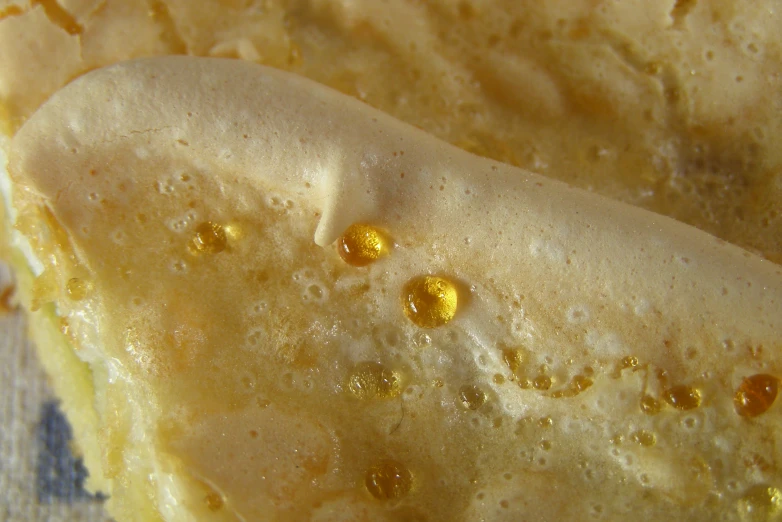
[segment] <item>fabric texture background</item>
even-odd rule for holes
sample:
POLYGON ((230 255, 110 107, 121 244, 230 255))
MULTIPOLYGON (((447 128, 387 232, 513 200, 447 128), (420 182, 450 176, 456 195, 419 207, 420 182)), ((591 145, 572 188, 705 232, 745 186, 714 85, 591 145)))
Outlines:
MULTIPOLYGON (((0 521, 15 522, 29 521, 96 522, 110 521, 102 506, 102 499, 85 491, 82 486, 87 472, 80 460, 70 452, 71 429, 47 383, 47 379, 37 360, 34 348, 27 339, 24 315, 19 311, 5 311, 0 314, 0 493, 0 521)), ((0 291, 10 283, 8 269, 0 264, 0 291)))

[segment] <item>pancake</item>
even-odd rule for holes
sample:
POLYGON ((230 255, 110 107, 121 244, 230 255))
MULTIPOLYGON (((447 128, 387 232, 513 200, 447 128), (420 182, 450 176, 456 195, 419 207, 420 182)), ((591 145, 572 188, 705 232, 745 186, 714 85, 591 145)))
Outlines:
POLYGON ((14 257, 23 303, 70 418, 78 420, 77 438, 91 472, 92 486, 110 494, 108 509, 119 520, 536 520, 603 519, 766 520, 780 515, 782 498, 776 439, 782 268, 685 224, 463 151, 344 95, 297 76, 238 60, 170 57, 126 62, 84 75, 56 93, 25 122, 8 145, 14 257))

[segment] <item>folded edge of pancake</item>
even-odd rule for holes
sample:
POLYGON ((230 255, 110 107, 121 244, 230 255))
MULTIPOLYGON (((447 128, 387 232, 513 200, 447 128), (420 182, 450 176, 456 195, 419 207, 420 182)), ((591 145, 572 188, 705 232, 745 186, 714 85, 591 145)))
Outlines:
POLYGON ((601 198, 533 174, 470 155, 320 85, 277 71, 237 61, 172 57, 124 63, 85 75, 54 95, 20 130, 11 143, 9 168, 18 229, 44 268, 30 286, 26 306, 51 310, 44 318, 65 331, 78 358, 89 364, 94 385, 101 459, 99 474, 110 484, 111 509, 122 520, 254 517, 274 513, 278 518, 352 519, 513 519, 523 514, 544 519, 596 514, 610 520, 630 511, 655 519, 670 515, 779 510, 778 414, 740 415, 734 400, 749 375, 779 375, 781 268, 673 220, 601 198), (362 269, 344 262, 330 245, 355 223, 369 223, 388 253, 362 269), (456 315, 422 318, 409 310, 417 289, 409 283, 428 274, 458 296, 456 315), (533 500, 546 490, 545 506, 533 500))

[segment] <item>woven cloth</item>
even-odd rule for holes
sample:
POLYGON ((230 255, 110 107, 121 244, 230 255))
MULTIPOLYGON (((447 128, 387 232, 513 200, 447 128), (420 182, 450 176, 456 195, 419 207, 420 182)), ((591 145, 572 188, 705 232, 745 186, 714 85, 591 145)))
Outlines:
MULTIPOLYGON (((74 457, 70 449, 71 429, 47 383, 47 379, 36 358, 34 349, 27 340, 25 319, 19 311, 2 310, 0 315, 0 494, 3 498, 0 504, 0 521, 17 522, 57 521, 70 522, 102 522, 111 520, 104 512, 101 499, 84 490, 83 485, 87 472, 80 459, 74 457)), ((8 270, 0 264, 0 291, 9 284, 8 270)))

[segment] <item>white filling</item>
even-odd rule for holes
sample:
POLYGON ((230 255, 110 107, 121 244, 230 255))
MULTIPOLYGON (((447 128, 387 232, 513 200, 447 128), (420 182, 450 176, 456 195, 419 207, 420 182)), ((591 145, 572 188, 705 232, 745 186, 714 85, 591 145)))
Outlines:
POLYGON ((11 246, 17 249, 25 256, 28 265, 34 276, 38 276, 44 271, 44 266, 34 254, 32 247, 26 237, 13 227, 16 221, 17 213, 12 201, 12 183, 9 175, 7 169, 8 160, 6 152, 9 144, 9 139, 3 136, 0 140, 0 192, 2 192, 3 202, 7 215, 11 246))

